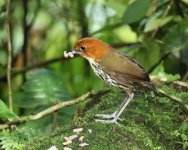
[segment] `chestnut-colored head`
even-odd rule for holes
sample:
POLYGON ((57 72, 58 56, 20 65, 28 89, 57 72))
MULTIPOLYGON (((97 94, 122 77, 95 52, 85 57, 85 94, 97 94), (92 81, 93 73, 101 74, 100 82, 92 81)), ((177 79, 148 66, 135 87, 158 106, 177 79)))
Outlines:
POLYGON ((81 55, 87 59, 92 59, 96 61, 99 60, 105 56, 110 50, 110 46, 107 44, 103 42, 102 41, 95 38, 84 38, 80 40, 75 44, 75 48, 74 50, 81 55))

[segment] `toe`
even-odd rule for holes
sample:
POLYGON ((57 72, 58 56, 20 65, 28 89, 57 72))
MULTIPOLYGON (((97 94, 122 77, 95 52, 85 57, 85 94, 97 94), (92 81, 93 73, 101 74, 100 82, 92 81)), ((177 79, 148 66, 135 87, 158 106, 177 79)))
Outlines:
POLYGON ((95 122, 99 122, 108 123, 113 123, 118 124, 117 120, 113 119, 114 120, 105 120, 95 119, 95 122))

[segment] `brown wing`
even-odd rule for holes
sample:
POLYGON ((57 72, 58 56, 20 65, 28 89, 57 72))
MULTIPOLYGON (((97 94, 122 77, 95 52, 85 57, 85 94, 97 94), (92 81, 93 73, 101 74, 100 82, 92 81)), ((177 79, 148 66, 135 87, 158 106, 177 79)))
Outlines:
POLYGON ((150 79, 148 75, 144 70, 137 62, 126 55, 123 54, 113 49, 112 48, 112 52, 107 54, 99 63, 104 67, 104 71, 121 84, 129 87, 133 83, 145 83, 150 82, 150 79))

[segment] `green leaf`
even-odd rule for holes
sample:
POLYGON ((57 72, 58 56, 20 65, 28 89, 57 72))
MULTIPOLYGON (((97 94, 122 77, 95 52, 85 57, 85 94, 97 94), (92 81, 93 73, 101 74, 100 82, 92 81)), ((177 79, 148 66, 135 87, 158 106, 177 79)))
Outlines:
POLYGON ((143 39, 143 43, 141 47, 137 47, 140 48, 131 52, 131 51, 129 52, 133 54, 131 55, 147 70, 154 64, 158 61, 158 59, 160 56, 160 45, 153 39, 147 36, 146 35, 143 39))
POLYGON ((8 120, 12 119, 19 118, 15 113, 11 112, 4 102, 1 100, 0 101, 0 118, 8 120))
POLYGON ((9 150, 23 150, 23 145, 24 147, 23 143, 26 141, 27 137, 26 137, 24 132, 22 132, 22 133, 16 130, 15 130, 11 132, 8 130, 2 130, 4 131, 0 132, 0 145, 2 149, 9 150))
POLYGON ((130 26, 125 24, 125 25, 122 26, 117 28, 114 30, 114 34, 117 35, 118 39, 125 42, 131 42, 129 43, 134 42, 138 42, 138 40, 136 32, 133 31, 130 26), (125 35, 126 33, 126 37, 125 35), (122 34, 123 33, 125 34, 122 34))
POLYGON ((23 86, 23 92, 17 95, 16 102, 17 102, 19 106, 27 108, 36 107, 36 106, 52 104, 56 103, 60 101, 65 101, 69 99, 69 96, 66 91, 63 83, 61 77, 50 71, 45 69, 41 69, 36 71, 31 74, 30 75, 28 79, 23 86))
POLYGON ((111 0, 107 2, 109 3, 105 4, 115 10, 118 15, 122 16, 123 12, 124 14, 125 8, 127 6, 129 2, 129 0, 123 0, 122 2, 118 2, 118 4, 116 0, 111 0))
MULTIPOLYGON (((172 26, 172 27, 168 29, 167 34, 163 37, 162 41, 164 41, 165 45, 166 43, 165 49, 168 49, 170 51, 176 51, 183 50, 188 51, 186 50, 187 48, 185 47, 188 47, 187 39, 188 37, 188 20, 183 20, 178 23, 179 24, 174 24, 174 26, 172 26)), ((186 56, 185 52, 182 56, 186 58, 186 56)))
POLYGON ((0 5, 1 7, 4 3, 5 5, 5 0, 0 0, 0 5))
POLYGON ((91 33, 92 36, 99 33, 106 31, 111 31, 117 28, 118 27, 119 27, 123 24, 121 23, 114 23, 116 24, 111 24, 103 27, 98 30, 93 32, 94 33, 91 33))
POLYGON ((152 75, 160 77, 162 81, 163 79, 164 82, 168 82, 167 83, 175 81, 180 79, 180 76, 178 74, 174 75, 166 73, 165 72, 164 66, 162 61, 162 63, 156 68, 155 69, 152 73, 152 75))
POLYGON ((146 24, 145 27, 144 32, 149 32, 163 26, 172 20, 173 17, 172 16, 168 16, 163 18, 157 18, 155 15, 153 18, 152 16, 146 24))
POLYGON ((127 24, 133 23, 137 21, 138 21, 145 16, 149 9, 152 3, 152 1, 150 0, 137 0, 133 2, 127 7, 127 10, 126 8, 125 12, 122 19, 123 19, 123 22, 127 24))
POLYGON ((181 0, 184 2, 187 4, 188 4, 188 0, 181 0))

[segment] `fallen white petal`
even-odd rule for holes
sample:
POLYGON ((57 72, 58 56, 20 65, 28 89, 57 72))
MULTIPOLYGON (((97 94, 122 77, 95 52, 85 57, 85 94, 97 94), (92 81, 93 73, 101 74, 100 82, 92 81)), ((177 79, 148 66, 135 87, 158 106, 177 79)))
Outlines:
POLYGON ((68 145, 72 143, 72 141, 70 140, 65 141, 67 142, 63 142, 63 145, 68 145))
POLYGON ((88 146, 90 144, 84 143, 79 144, 80 147, 88 146))
POLYGON ((73 129, 73 133, 74 132, 78 133, 83 131, 83 128, 75 128, 77 129, 73 129))
POLYGON ((67 141, 69 141, 69 137, 65 137, 63 138, 67 141))
POLYGON ((79 141, 83 142, 81 141, 83 141, 85 137, 83 136, 82 135, 79 139, 79 141))
POLYGON ((71 135, 73 136, 69 136, 68 139, 71 140, 72 140, 78 137, 78 135, 71 135))
POLYGON ((72 150, 72 149, 68 147, 64 147, 63 150, 72 150))
POLYGON ((58 150, 56 146, 53 146, 48 149, 49 150, 58 150))
POLYGON ((90 129, 87 130, 89 131, 87 132, 92 133, 92 130, 90 129))

